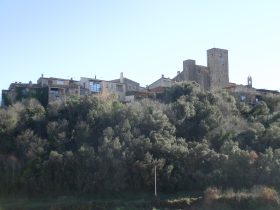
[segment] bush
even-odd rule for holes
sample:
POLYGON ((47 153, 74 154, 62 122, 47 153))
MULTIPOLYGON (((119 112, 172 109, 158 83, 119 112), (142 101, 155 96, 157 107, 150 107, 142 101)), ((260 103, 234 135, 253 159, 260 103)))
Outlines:
POLYGON ((274 189, 270 187, 264 186, 260 186, 258 190, 259 190, 259 198, 264 201, 267 202, 277 204, 279 204, 279 199, 278 194, 275 189, 274 189))
POLYGON ((232 191, 234 190, 229 190, 225 192, 220 196, 219 201, 222 202, 226 203, 233 207, 238 206, 242 209, 246 208, 247 209, 258 209, 260 206, 264 209, 275 209, 275 208, 279 209, 279 198, 277 193, 273 188, 265 186, 255 186, 249 190, 244 190, 236 192, 232 191))
POLYGON ((204 192, 204 201, 207 203, 209 203, 215 200, 218 200, 220 197, 220 190, 219 190, 215 187, 211 187, 207 188, 204 192))

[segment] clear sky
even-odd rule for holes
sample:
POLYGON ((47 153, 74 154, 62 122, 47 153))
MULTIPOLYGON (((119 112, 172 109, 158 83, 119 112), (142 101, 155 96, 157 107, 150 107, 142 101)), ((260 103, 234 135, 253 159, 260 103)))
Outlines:
POLYGON ((182 71, 182 61, 188 59, 194 59, 200 65, 206 65, 206 50, 215 47, 229 50, 229 71, 230 81, 239 84, 246 84, 247 76, 252 75, 253 87, 280 90, 279 76, 280 22, 280 0, 130 0, 0 0, 0 89, 7 89, 12 82, 36 82, 42 73, 47 77, 72 78, 78 80, 82 77, 95 77, 106 80, 117 79, 122 71, 125 77, 137 81, 143 86, 149 85, 156 80, 163 74, 167 77, 173 78, 178 70, 182 71))

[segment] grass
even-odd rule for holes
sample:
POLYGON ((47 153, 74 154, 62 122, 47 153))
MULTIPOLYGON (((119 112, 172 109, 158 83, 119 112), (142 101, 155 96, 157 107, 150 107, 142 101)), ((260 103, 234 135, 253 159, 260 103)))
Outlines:
POLYGON ((79 197, 81 196, 70 196, 44 197, 29 197, 20 195, 18 196, 2 196, 0 199, 0 210, 27 210, 31 209, 38 210, 58 210, 85 209, 131 209, 132 207, 136 209, 144 209, 150 203, 149 200, 151 197, 151 195, 147 193, 140 193, 136 195, 130 194, 104 195, 100 194, 99 195, 87 196, 79 197))
POLYGON ((16 196, 0 196, 0 210, 59 210, 84 210, 95 209, 99 210, 108 209, 124 210, 143 209, 152 209, 156 210, 165 209, 176 209, 211 210, 217 209, 230 210, 264 210, 273 210, 280 209, 280 204, 277 192, 272 188, 262 186, 258 186, 251 189, 238 191, 230 190, 223 191, 215 188, 207 188, 204 193, 187 193, 181 192, 174 194, 162 194, 156 199, 150 193, 130 193, 108 194, 100 194, 96 195, 79 197, 80 196, 69 196, 43 197, 29 197, 20 195, 16 196))

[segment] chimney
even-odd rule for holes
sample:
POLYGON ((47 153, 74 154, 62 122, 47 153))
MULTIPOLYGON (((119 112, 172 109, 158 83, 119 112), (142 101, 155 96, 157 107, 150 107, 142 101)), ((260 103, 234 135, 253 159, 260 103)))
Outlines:
POLYGON ((162 74, 162 78, 164 78, 164 74, 162 74))
POLYGON ((177 71, 177 75, 181 74, 180 73, 180 71, 177 71))
POLYGON ((41 85, 43 88, 43 79, 44 75, 42 73, 41 75, 41 79, 40 79, 37 81, 41 81, 41 85))
POLYGON ((120 83, 124 83, 123 71, 122 73, 121 71, 120 78, 120 83))
POLYGON ((95 78, 96 80, 96 76, 95 74, 95 78))

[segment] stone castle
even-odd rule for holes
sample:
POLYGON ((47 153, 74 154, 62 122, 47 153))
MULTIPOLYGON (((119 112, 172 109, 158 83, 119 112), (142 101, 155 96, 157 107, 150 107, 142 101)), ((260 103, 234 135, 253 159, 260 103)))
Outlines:
POLYGON ((207 91, 213 91, 217 90, 222 89, 228 86, 229 82, 228 54, 228 50, 216 48, 211 49, 207 50, 207 66, 197 65, 195 60, 190 59, 183 61, 183 71, 178 71, 176 76, 172 79, 163 77, 164 75, 158 80, 148 86, 148 89, 157 92, 161 92, 164 88, 171 87, 174 83, 179 82, 187 81, 191 82, 195 82, 199 85, 202 90, 207 91))
POLYGON ((196 60, 185 60, 183 63, 183 71, 178 73, 176 77, 173 80, 177 82, 184 81, 193 81, 197 82, 200 86, 202 90, 209 91, 221 89, 225 87, 229 84, 229 80, 228 57, 228 51, 224 49, 213 48, 208 50, 207 51, 207 66, 196 65, 196 60))
POLYGON ((250 75, 247 79, 247 85, 240 85, 233 83, 229 82, 228 50, 216 48, 211 49, 207 50, 207 66, 196 65, 196 61, 190 59, 183 61, 183 70, 177 72, 177 75, 173 79, 167 78, 162 75, 161 78, 154 82, 148 86, 148 90, 154 92, 159 93, 172 86, 177 82, 182 82, 184 81, 197 83, 201 89, 205 91, 209 91, 224 90, 235 96, 237 100, 251 102, 249 103, 254 103, 258 100, 264 95, 269 94, 279 94, 279 92, 277 91, 262 89, 257 89, 252 86, 252 78, 250 75))

